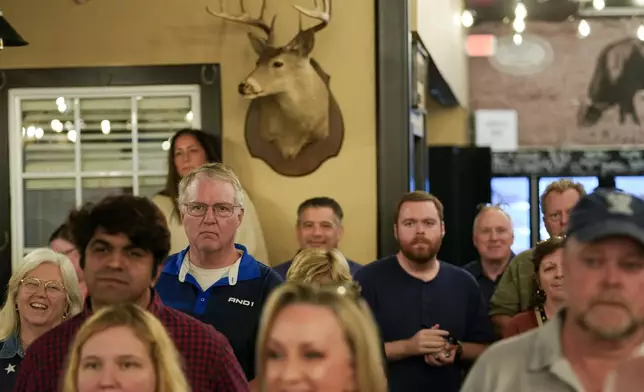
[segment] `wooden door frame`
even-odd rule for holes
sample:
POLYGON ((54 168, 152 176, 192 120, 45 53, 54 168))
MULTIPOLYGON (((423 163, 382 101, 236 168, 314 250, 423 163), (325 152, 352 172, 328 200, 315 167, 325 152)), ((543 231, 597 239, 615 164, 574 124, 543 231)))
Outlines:
POLYGON ((410 120, 411 108, 411 37, 409 21, 409 0, 376 0, 376 38, 377 130, 377 197, 378 225, 377 232, 378 258, 398 252, 398 246, 393 235, 394 219, 394 209, 398 200, 404 193, 409 191, 411 170, 410 166, 411 154, 410 148, 411 128, 410 120))

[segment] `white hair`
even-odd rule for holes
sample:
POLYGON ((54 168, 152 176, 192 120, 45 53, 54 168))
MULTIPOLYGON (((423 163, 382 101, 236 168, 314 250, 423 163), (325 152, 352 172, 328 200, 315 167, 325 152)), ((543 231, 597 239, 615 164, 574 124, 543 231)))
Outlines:
POLYGON ((183 178, 181 180, 178 187, 178 200, 179 207, 186 203, 189 190, 196 181, 204 177, 211 180, 218 180, 230 183, 235 188, 235 203, 243 208, 244 204, 244 192, 240 180, 232 170, 232 169, 221 163, 208 163, 194 170, 183 178))
POLYGON ((31 272, 42 264, 49 263, 57 265, 60 269, 64 286, 66 290, 67 309, 66 314, 70 317, 81 312, 83 304, 83 299, 78 282, 78 278, 74 266, 67 256, 56 252, 48 248, 37 248, 26 255, 17 270, 12 275, 9 281, 6 301, 0 312, 0 341, 6 340, 11 335, 19 330, 20 324, 20 319, 16 307, 17 295, 21 280, 31 272))
POLYGON ((478 211, 474 218, 473 225, 473 231, 474 233, 478 232, 478 225, 483 215, 488 212, 492 211, 496 211, 502 214, 508 221, 510 226, 511 232, 513 228, 513 222, 511 217, 507 211, 499 204, 483 204, 478 207, 478 211))

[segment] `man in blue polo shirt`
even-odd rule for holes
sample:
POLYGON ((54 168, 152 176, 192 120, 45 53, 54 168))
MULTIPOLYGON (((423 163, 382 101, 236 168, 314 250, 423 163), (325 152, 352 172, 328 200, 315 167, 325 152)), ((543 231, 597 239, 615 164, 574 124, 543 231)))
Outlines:
POLYGON ((237 176, 227 167, 219 163, 211 163, 194 170, 180 181, 178 202, 183 224, 190 246, 182 251, 169 257, 156 285, 156 289, 165 304, 212 325, 228 338, 249 382, 255 378, 255 343, 262 307, 270 291, 282 282, 280 277, 267 266, 257 261, 249 254, 244 246, 234 242, 236 233, 243 219, 243 191, 237 176))
MULTIPOLYGON (((342 237, 343 231, 342 221, 343 217, 343 211, 338 202, 331 198, 327 197, 314 197, 301 203, 297 211, 297 221, 296 232, 300 250, 311 248, 321 248, 329 250, 337 248, 342 237)), ((292 259, 275 266, 274 270, 285 280, 288 271, 292 263, 292 259)), ((352 277, 363 266, 353 261, 347 259, 352 277)))
POLYGON ((389 391, 394 392, 423 391, 428 392, 458 392, 462 381, 461 366, 475 360, 483 351, 488 343, 494 340, 480 290, 474 278, 466 270, 436 259, 445 231, 443 219, 443 206, 437 198, 425 192, 417 191, 404 195, 399 202, 395 214, 394 232, 400 250, 397 254, 374 262, 363 267, 354 278, 362 285, 364 299, 369 303, 382 333, 388 364, 389 391))

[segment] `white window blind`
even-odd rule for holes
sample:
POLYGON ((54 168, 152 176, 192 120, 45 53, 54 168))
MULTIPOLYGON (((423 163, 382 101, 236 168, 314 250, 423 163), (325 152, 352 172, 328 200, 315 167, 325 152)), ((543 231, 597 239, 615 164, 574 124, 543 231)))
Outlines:
POLYGON ((127 193, 151 197, 165 186, 169 138, 180 128, 200 128, 199 85, 181 86, 154 86, 51 89, 14 89, 9 92, 9 112, 12 218, 12 261, 15 267, 25 253, 33 248, 46 245, 50 235, 64 220, 69 210, 88 202, 97 201, 110 194, 127 193))

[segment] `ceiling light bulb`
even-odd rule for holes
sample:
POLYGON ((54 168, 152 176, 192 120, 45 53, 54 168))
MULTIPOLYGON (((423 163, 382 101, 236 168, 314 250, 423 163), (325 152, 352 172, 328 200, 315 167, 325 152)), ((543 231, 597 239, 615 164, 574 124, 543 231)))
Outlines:
POLYGON ((605 0, 593 0, 592 4, 594 9, 598 11, 600 11, 604 9, 605 7, 605 0))
POLYGON ((523 2, 518 2, 515 8, 515 18, 520 19, 525 19, 527 16, 527 10, 523 2))
POLYGON ((461 22, 464 27, 468 28, 472 26, 474 22, 474 17, 471 11, 469 10, 464 10, 461 16, 461 22))
POLYGON ((513 40, 514 44, 518 46, 522 44, 523 40, 522 35, 517 33, 513 35, 513 40))

